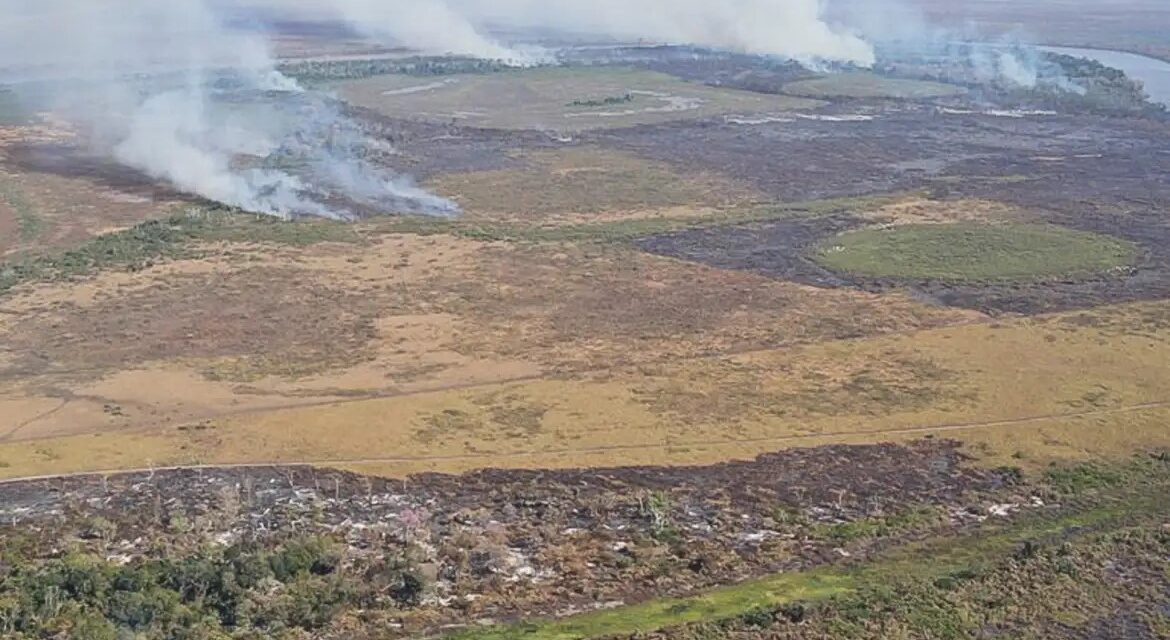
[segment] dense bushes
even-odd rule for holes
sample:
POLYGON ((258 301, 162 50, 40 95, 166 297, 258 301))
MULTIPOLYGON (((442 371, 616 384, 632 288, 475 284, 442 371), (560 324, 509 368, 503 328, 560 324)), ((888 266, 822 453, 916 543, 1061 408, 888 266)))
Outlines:
POLYGON ((502 62, 470 58, 448 57, 437 58, 425 57, 410 57, 395 59, 335 60, 327 61, 291 62, 281 66, 281 72, 304 82, 318 82, 366 78, 380 75, 399 74, 423 77, 459 74, 480 74, 493 73, 513 68, 502 62))
POLYGON ((59 636, 93 640, 113 640, 131 632, 137 638, 200 639, 246 637, 252 632, 268 638, 297 630, 312 630, 327 626, 347 609, 382 600, 416 603, 424 591, 422 581, 406 562, 383 566, 377 581, 344 569, 340 548, 324 538, 294 539, 272 549, 242 545, 120 565, 94 556, 74 554, 41 563, 21 561, 0 568, 0 636, 7 638, 35 638, 59 636))

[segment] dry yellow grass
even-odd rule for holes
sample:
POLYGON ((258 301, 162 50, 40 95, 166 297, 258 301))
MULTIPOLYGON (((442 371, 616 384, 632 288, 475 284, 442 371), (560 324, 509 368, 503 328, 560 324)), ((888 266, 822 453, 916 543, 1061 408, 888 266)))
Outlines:
POLYGON ((876 224, 885 225, 894 225, 969 222, 1037 222, 1036 216, 1025 210, 1001 202, 977 199, 933 200, 922 197, 909 196, 896 202, 879 207, 858 211, 859 216, 876 224))
POLYGON ((202 247, 211 257, 167 262, 136 273, 103 273, 85 281, 22 287, 0 303, 0 400, 54 406, 29 418, 0 416, 0 441, 96 433, 115 429, 164 429, 238 413, 364 397, 377 397, 645 365, 704 355, 810 343, 850 335, 871 335, 972 321, 976 314, 927 306, 902 296, 819 289, 652 256, 628 248, 488 243, 446 236, 374 235, 364 242, 319 244, 300 248, 221 244, 202 247))
POLYGON ((626 367, 601 376, 507 384, 245 414, 175 429, 108 433, 0 445, 0 474, 13 476, 172 464, 312 461, 393 475, 424 469, 454 471, 487 466, 559 466, 697 463, 795 446, 911 439, 931 434, 961 439, 985 463, 1031 467, 1055 460, 1126 454, 1135 448, 1170 445, 1170 430, 1163 428, 1169 409, 1159 403, 1170 400, 1170 330, 1150 323, 1170 310, 1165 302, 985 325, 956 326, 903 335, 833 342, 712 359, 692 359, 651 367, 626 367), (706 417, 688 416, 697 398, 718 409, 706 417), (713 367, 736 372, 733 376, 711 376, 713 367))

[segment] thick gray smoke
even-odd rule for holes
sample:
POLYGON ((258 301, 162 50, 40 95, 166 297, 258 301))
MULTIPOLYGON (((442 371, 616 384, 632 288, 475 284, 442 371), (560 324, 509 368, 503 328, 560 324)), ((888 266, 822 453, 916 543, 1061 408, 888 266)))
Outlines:
POLYGON ((380 171, 368 157, 380 146, 367 138, 327 97, 306 92, 276 71, 263 38, 228 29, 204 0, 104 0, 92 3, 73 0, 10 0, 0 32, 0 59, 20 63, 4 70, 9 80, 34 80, 39 93, 48 95, 48 106, 77 126, 96 150, 189 192, 244 209, 283 216, 302 215, 350 217, 356 209, 447 214, 456 211, 454 204, 424 192, 402 178, 380 171))
POLYGON ((540 50, 511 46, 491 36, 493 29, 552 31, 626 41, 648 40, 662 43, 691 44, 748 53, 776 55, 807 61, 824 60, 869 65, 875 60, 872 48, 849 29, 832 25, 823 18, 822 0, 263 0, 269 8, 346 20, 362 32, 387 38, 402 45, 434 53, 453 53, 525 63, 542 59, 540 50))

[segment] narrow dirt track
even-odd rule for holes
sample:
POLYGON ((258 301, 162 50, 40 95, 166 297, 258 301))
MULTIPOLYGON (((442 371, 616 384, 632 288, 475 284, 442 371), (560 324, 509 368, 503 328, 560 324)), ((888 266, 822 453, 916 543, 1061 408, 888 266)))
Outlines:
POLYGON ((736 438, 635 445, 616 445, 491 454, 471 454, 432 456, 398 456, 339 459, 185 465, 97 470, 63 474, 0 479, 0 485, 64 478, 158 472, 163 471, 210 469, 227 469, 350 466, 379 464, 516 459, 560 455, 577 455, 624 451, 651 450, 672 447, 722 446, 740 444, 787 444, 819 440, 863 436, 891 436, 942 433, 1028 424, 1053 420, 1082 418, 1130 413, 1170 407, 1170 399, 1109 409, 1069 413, 1037 415, 1004 420, 955 423, 872 431, 861 430, 808 435, 735 439, 736 438))

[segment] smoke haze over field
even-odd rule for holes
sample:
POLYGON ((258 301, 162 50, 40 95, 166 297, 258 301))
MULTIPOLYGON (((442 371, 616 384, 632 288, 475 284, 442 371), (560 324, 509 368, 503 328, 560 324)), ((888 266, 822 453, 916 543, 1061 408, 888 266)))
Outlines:
POLYGON ((826 60, 870 65, 873 61, 873 49, 848 28, 831 26, 822 17, 822 0, 266 0, 272 8, 340 18, 364 32, 388 37, 406 46, 438 53, 452 53, 524 61, 540 55, 529 50, 511 48, 487 35, 491 27, 549 30, 628 41, 643 39, 671 43, 685 43, 755 54, 769 54, 804 60, 826 60))
POLYGON ((380 146, 366 137, 329 97, 306 92, 276 71, 263 37, 225 28, 223 18, 203 0, 104 0, 98 4, 69 0, 16 0, 0 28, 0 59, 21 62, 21 70, 7 69, 8 77, 48 79, 34 86, 51 109, 80 128, 96 151, 189 192, 233 206, 282 216, 299 215, 349 217, 354 206, 394 212, 452 213, 454 204, 423 192, 404 179, 380 170, 366 158, 380 146))
POLYGON ((231 205, 284 216, 299 214, 347 217, 350 205, 385 210, 451 213, 455 205, 428 194, 400 178, 380 172, 368 158, 379 146, 366 138, 329 97, 306 92, 275 70, 264 35, 226 27, 230 11, 261 9, 292 17, 324 17, 346 21, 359 31, 427 52, 464 54, 523 63, 540 59, 541 52, 514 48, 489 36, 491 26, 568 30, 615 38, 680 42, 799 58, 872 64, 874 51, 862 39, 821 19, 820 0, 356 0, 102 0, 9 0, 0 29, 0 79, 49 78, 38 87, 49 92, 48 106, 81 129, 98 152, 190 192, 231 205))
MULTIPOLYGON (((299 214, 346 217, 358 209, 448 214, 456 207, 379 168, 378 156, 393 153, 365 136, 331 97, 304 90, 276 71, 264 33, 229 27, 232 15, 255 11, 295 19, 343 21, 357 31, 388 43, 432 53, 454 53, 524 64, 547 59, 548 51, 503 41, 496 33, 549 32, 615 40, 688 44, 816 62, 838 62, 869 66, 875 62, 873 38, 941 39, 947 34, 929 28, 916 12, 890 13, 905 0, 871 0, 827 16, 824 0, 164 0, 7 0, 0 28, 0 80, 46 77, 51 108, 83 130, 97 151, 190 192, 242 208, 285 216, 299 214)), ((1025 85, 1036 81, 1033 63, 998 52, 982 66, 1025 85)))

